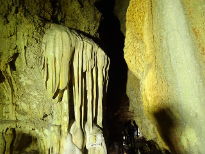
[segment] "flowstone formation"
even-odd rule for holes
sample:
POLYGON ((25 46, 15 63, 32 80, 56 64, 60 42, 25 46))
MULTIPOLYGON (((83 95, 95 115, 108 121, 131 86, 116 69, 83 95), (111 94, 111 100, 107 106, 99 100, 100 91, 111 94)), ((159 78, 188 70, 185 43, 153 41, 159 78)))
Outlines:
MULTIPOLYGON (((205 106, 204 101, 205 86, 204 85, 205 80, 204 61, 204 25, 205 19, 203 15, 205 3, 202 1, 192 0, 194 1, 178 0, 147 0, 143 1, 139 0, 131 0, 127 11, 126 20, 126 35, 124 53, 125 58, 129 68, 133 72, 128 74, 128 80, 134 80, 128 82, 127 92, 130 98, 132 105, 143 103, 143 109, 147 119, 141 123, 137 123, 141 127, 144 125, 148 128, 156 128, 151 131, 144 131, 142 128, 142 133, 145 137, 156 141, 162 147, 161 141, 164 148, 168 149, 173 153, 204 153, 205 136, 204 133, 204 121, 205 115, 203 110, 205 106), (133 91, 128 88, 137 88, 129 83, 135 83, 139 87, 133 91)), ((142 121, 138 119, 145 117, 139 115, 137 121, 142 121)))
MULTIPOLYGON (((42 61, 43 57, 42 46, 43 37, 47 29, 51 28, 49 23, 55 23, 72 28, 97 39, 98 35, 97 30, 99 26, 101 18, 101 14, 94 6, 96 0, 76 1, 70 1, 62 0, 51 1, 47 0, 43 1, 39 0, 33 1, 9 0, 0 0, 0 45, 1 43, 0 50, 0 153, 21 153, 53 153, 60 149, 59 144, 55 142, 60 140, 61 128, 62 114, 69 114, 70 124, 68 130, 75 119, 74 110, 74 103, 68 103, 73 105, 69 108, 64 103, 60 103, 48 96, 47 93, 42 75, 42 61), (68 108, 70 112, 66 111, 68 108)), ((96 131, 99 131, 97 123, 97 108, 96 111, 95 118, 93 121, 93 128, 97 126, 96 131)), ((84 121, 87 121, 87 101, 85 103, 84 121)), ((70 101, 73 100, 73 94, 72 89, 69 88, 70 101)), ((73 62, 73 55, 70 63, 71 73, 73 73, 73 69, 71 65, 73 62)), ((87 90, 83 89, 86 94, 85 99, 87 96, 87 90)), ((63 97, 61 102, 67 100, 63 97)), ((95 98, 98 99, 98 92, 95 98)), ((70 87, 73 79, 69 83, 70 87)), ((64 95, 67 95, 62 92, 59 93, 64 95)), ((105 93, 103 90, 103 99, 105 93)), ((65 140, 69 139, 68 135, 65 140)), ((91 144, 96 143, 91 141, 91 144)), ((67 90, 60 90, 65 92, 67 90)), ((85 133, 82 134, 86 137, 85 133)), ((84 75, 87 73, 81 73, 84 75)), ((100 140, 100 138, 95 140, 100 140)))
POLYGON ((43 39, 42 49, 44 53, 43 68, 43 73, 45 84, 49 97, 56 100, 56 110, 58 110, 58 103, 62 106, 61 110, 62 115, 56 119, 56 126, 58 122, 61 125, 60 136, 54 132, 51 132, 51 140, 56 142, 53 144, 48 145, 47 149, 53 149, 50 151, 56 151, 53 153, 83 153, 85 145, 90 154, 98 153, 105 154, 107 153, 105 142, 102 131, 103 109, 103 104, 104 94, 106 93, 108 84, 108 79, 109 59, 99 46, 98 46, 91 40, 71 29, 59 25, 51 24, 51 27, 46 32, 43 39))
MULTIPOLYGON (((48 153, 59 154, 82 153, 91 153, 89 154, 99 153, 106 154, 107 152, 103 132, 103 113, 105 96, 108 84, 108 79, 109 59, 98 45, 90 39, 75 31, 60 25, 52 24, 47 24, 45 33, 41 39, 43 56, 41 70, 37 66, 30 69, 26 66, 23 52, 14 54, 9 58, 5 58, 6 54, 2 54, 1 68, 0 75, 1 102, 0 115, 0 153, 4 154, 11 153, 39 153, 43 154, 48 153), (40 72, 43 70, 43 78, 40 72)), ((25 52, 27 54, 30 49, 30 45, 25 52)), ((29 66, 31 61, 26 59, 29 66)))

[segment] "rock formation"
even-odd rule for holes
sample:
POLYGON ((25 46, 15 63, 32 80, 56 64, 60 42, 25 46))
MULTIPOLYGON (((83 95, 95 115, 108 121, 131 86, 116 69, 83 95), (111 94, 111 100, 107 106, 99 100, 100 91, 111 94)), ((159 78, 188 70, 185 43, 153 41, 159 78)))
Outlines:
POLYGON ((80 30, 91 36, 98 36, 97 31, 101 15, 97 9, 93 6, 96 0, 86 1, 81 3, 77 1, 69 1, 69 3, 62 1, 55 2, 47 1, 36 1, 32 3, 25 1, 9 1, 0 1, 0 34, 0 102, 0 153, 64 153, 75 150, 82 154, 86 148, 87 140, 92 144, 99 143, 92 147, 87 145, 89 154, 93 150, 103 151, 100 153, 106 153, 106 149, 102 132, 103 103, 107 85, 109 60, 102 50, 91 40, 79 33, 80 30), (60 26, 45 23, 53 22, 75 28, 79 32, 60 26), (43 69, 45 76, 42 76, 42 61, 44 56, 46 57, 43 69), (45 50, 46 56, 43 52, 42 46, 52 50, 45 50), (86 139, 86 136, 93 136, 92 140, 86 139), (85 127, 89 128, 86 133, 85 127), (71 44, 70 39, 75 42, 71 44), (63 55, 63 60, 59 57, 63 55), (81 68, 83 73, 79 73, 81 68), (54 45, 56 47, 54 51, 53 50, 54 45), (64 44, 60 45, 59 41, 64 44), (62 51, 66 53, 62 55, 62 51), (69 53, 71 57, 67 57, 69 53), (60 73, 58 78, 57 73, 60 73), (55 65, 58 66, 53 69, 55 65), (85 98, 80 100, 79 98, 85 98))
POLYGON ((108 121, 114 123, 107 126, 109 130, 116 128, 109 135, 113 143, 116 138, 121 139, 118 128, 119 124, 115 117, 119 116, 126 120, 126 115, 117 108, 128 110, 128 103, 131 115, 129 119, 135 120, 143 136, 148 140, 154 140, 162 150, 167 149, 172 153, 204 153, 205 136, 204 131, 204 108, 205 76, 204 59, 205 51, 204 10, 205 2, 201 0, 104 0, 38 0, 32 1, 10 0, 0 0, 0 140, 0 153, 102 153, 106 153, 105 138, 101 128, 105 128, 102 122, 105 96, 107 87, 109 59, 97 44, 102 43, 106 53, 111 59, 109 93, 109 108, 106 109, 108 121), (124 37, 119 29, 126 35, 124 53, 124 57, 129 68, 128 74, 123 58, 122 50, 124 43, 124 37), (126 79, 127 83, 126 91, 129 98, 129 103, 125 93, 126 79), (119 105, 124 103, 126 108, 119 105))
MULTIPOLYGON (((18 135, 18 131, 28 135, 31 138, 35 138, 36 145, 32 139, 30 143, 35 145, 26 149, 22 147, 25 151, 38 151, 41 153, 84 153, 85 144, 89 154, 97 152, 103 154, 107 153, 105 142, 102 130, 103 108, 104 94, 106 93, 108 84, 108 79, 109 59, 98 45, 97 45, 90 39, 66 27, 54 24, 48 24, 47 27, 49 27, 44 34, 42 44, 42 50, 44 54, 43 59, 43 76, 49 99, 55 99, 51 104, 52 118, 47 122, 37 120, 31 121, 26 121, 18 120, 14 109, 16 106, 12 104, 3 110, 9 110, 3 112, 7 121, 1 121, 1 130, 2 134, 1 138, 1 153, 9 153, 13 151, 10 147, 16 142, 17 146, 22 138, 22 134, 18 135), (24 123, 22 127, 21 122, 24 123)), ((7 75, 10 71, 10 65, 6 65, 5 71, 1 68, 3 76, 6 79, 1 83, 5 93, 10 93, 10 95, 6 95, 11 102, 13 102, 12 98, 13 94, 13 87, 12 75, 7 75)), ((45 114, 42 118, 45 118, 49 115, 45 114)))
MULTIPOLYGON (((100 153, 107 153, 102 131, 102 127, 103 111, 103 93, 107 92, 108 79, 109 59, 99 47, 91 40, 71 29, 59 25, 51 24, 51 27, 46 32, 43 38, 42 50, 44 51, 43 70, 43 74, 46 88, 50 98, 56 98, 56 102, 64 104, 63 107, 61 126, 61 137, 59 143, 65 143, 66 139, 72 138, 72 145, 74 145, 83 152, 85 143, 89 153, 94 153, 89 151, 95 149, 100 153), (75 119, 70 119, 69 112, 74 112, 75 119), (71 102, 74 106, 74 111, 68 107, 71 102), (72 91, 73 96, 70 97, 70 91, 72 91), (72 124, 68 122, 74 120, 72 124), (68 132, 68 127, 70 127, 70 131, 68 132), (71 86, 68 86, 70 82, 71 86), (96 137, 90 137, 94 135, 96 137), (73 99, 69 98, 73 97, 73 99)), ((66 144, 60 146, 60 153, 63 153, 66 146, 66 144)))
POLYGON ((155 0, 149 1, 131 0, 127 12, 126 19, 126 35, 124 52, 126 61, 131 72, 128 77, 129 83, 135 81, 137 85, 135 94, 128 88, 134 86, 129 84, 127 88, 128 94, 131 98, 133 105, 142 102, 145 114, 148 119, 140 124, 140 128, 144 122, 147 128, 156 128, 151 131, 142 131, 143 135, 158 142, 158 145, 162 141, 164 147, 168 149, 173 153, 202 153, 205 151, 204 146, 204 114, 203 110, 204 106, 204 94, 205 90, 204 83, 204 49, 203 45, 204 37, 204 23, 205 19, 202 14, 204 14, 204 10, 198 8, 203 8, 205 4, 203 1, 168 0, 159 1, 155 0))

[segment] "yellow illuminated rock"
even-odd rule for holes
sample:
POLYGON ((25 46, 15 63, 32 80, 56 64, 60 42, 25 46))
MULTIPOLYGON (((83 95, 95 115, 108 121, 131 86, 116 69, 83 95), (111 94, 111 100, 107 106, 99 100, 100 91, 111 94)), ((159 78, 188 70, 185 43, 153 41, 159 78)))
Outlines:
MULTIPOLYGON (((105 95, 105 91, 108 79, 109 59, 100 47, 90 39, 81 34, 83 32, 90 36, 97 36, 97 30, 100 22, 101 14, 94 6, 95 0, 88 1, 81 3, 77 1, 64 1, 51 3, 50 1, 38 1, 33 2, 7 1, 0 0, 0 45, 0 128, 0 153, 51 153, 56 154, 63 153, 70 153, 70 151, 76 151, 76 153, 84 153, 85 141, 85 124, 88 120, 91 131, 94 124, 102 129, 103 112, 100 104, 105 95), (77 125, 73 125, 72 135, 70 129, 73 120, 77 121, 77 125), (87 99, 90 100, 91 105, 87 106, 87 99), (97 82, 97 78, 101 78, 102 82, 97 82), (70 29, 64 26, 68 26, 77 30, 70 29), (42 62, 44 71, 42 77, 42 62), (88 80, 92 82, 88 86, 88 80), (87 90, 91 90, 89 96, 87 90), (88 108, 92 112, 87 112, 88 108), (86 47, 90 45, 91 49, 86 47), (90 77, 87 73, 91 73, 90 77)), ((103 132, 99 131, 102 141, 104 141, 103 132)), ((100 153, 105 153, 106 149, 100 153)), ((95 149, 101 149, 100 146, 95 149)))
MULTIPOLYGON (((204 31, 203 24, 205 20, 202 9, 205 3, 201 1, 159 0, 146 1, 138 0, 131 0, 127 12, 126 19, 126 35, 124 53, 125 58, 129 68, 138 79, 140 84, 139 88, 141 97, 137 101, 142 100, 145 113, 150 122, 146 127, 156 127, 155 131, 153 131, 151 136, 148 132, 144 132, 143 136, 150 136, 147 138, 156 140, 156 136, 163 142, 163 146, 168 149, 173 153, 202 153, 205 151, 204 146, 204 120, 205 115, 203 110, 205 97, 204 94, 205 90, 204 83, 204 57, 203 51, 204 31)), ((134 97, 128 88, 127 90, 129 96, 134 97)), ((133 80, 129 74, 128 79, 133 80)), ((159 145, 161 141, 157 141, 159 145)), ((132 86, 128 84, 129 88, 132 86)))

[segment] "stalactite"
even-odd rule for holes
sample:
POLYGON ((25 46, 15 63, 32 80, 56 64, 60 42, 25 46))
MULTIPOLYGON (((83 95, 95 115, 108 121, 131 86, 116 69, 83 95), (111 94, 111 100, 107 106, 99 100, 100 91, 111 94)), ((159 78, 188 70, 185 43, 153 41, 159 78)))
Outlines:
POLYGON ((84 105, 85 101, 84 103, 85 94, 85 90, 84 92, 85 86, 85 82, 83 77, 83 82, 82 86, 83 84, 82 89, 82 93, 83 91, 82 98, 82 114, 81 112, 82 116, 81 121, 82 129, 84 129, 84 105))
POLYGON ((88 108, 87 117, 87 121, 89 125, 90 129, 91 132, 92 128, 92 85, 91 70, 92 66, 91 65, 90 58, 91 60, 92 46, 89 44, 87 44, 87 58, 86 56, 87 60, 87 70, 86 74, 87 84, 87 94, 88 106, 87 104, 88 108))
POLYGON ((102 131, 96 128, 101 127, 102 129, 103 107, 104 87, 107 87, 109 63, 109 58, 104 53, 101 48, 96 45, 91 39, 87 38, 81 34, 79 34, 75 31, 60 25, 51 24, 49 29, 46 32, 43 39, 42 49, 44 53, 43 66, 43 73, 46 89, 50 98, 59 97, 57 102, 62 103, 62 119, 60 123, 61 127, 61 133, 60 146, 61 148, 60 153, 64 153, 64 151, 75 151, 82 154, 85 144, 88 149, 89 153, 92 153, 92 148, 99 149, 106 149, 106 146, 102 147, 104 140, 102 131), (74 103, 74 113, 75 119, 70 119, 69 114, 70 109, 65 106, 70 103, 74 103), (91 139, 95 133, 96 129, 98 130, 98 137, 101 133, 101 138, 102 140, 100 144, 95 143, 96 140, 91 139), (70 98, 68 90, 72 90, 73 96, 73 102, 70 98), (70 78, 72 81, 72 87, 69 87, 70 78), (84 118, 86 109, 87 119, 84 118), (63 92, 63 98, 61 99, 61 92, 63 92), (95 118, 97 119, 97 123, 95 122, 95 118), (66 142, 66 146, 62 144, 66 142))
POLYGON ((96 66, 94 66, 93 71, 93 119, 94 121, 96 114, 95 116, 96 112, 96 91, 97 93, 96 84, 97 84, 96 79, 96 66))
POLYGON ((97 115, 98 113, 97 118, 97 123, 101 128, 102 126, 102 105, 103 89, 103 71, 104 59, 104 55, 103 55, 104 53, 99 52, 100 48, 98 48, 97 57, 98 62, 99 60, 98 67, 98 108, 97 115))

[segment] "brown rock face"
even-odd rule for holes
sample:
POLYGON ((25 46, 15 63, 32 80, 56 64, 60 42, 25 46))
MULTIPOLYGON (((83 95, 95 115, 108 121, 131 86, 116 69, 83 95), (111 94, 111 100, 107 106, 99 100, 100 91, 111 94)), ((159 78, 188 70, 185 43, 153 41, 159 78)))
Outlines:
MULTIPOLYGON (((163 143, 164 147, 168 149, 173 153, 202 153, 205 151, 204 146, 204 119, 205 115, 203 110, 205 97, 204 96, 205 89, 204 84, 204 50, 203 43, 205 34, 204 27, 205 18, 203 17, 205 2, 194 0, 193 1, 179 0, 170 1, 146 0, 131 0, 127 11, 126 20, 126 35, 124 53, 125 58, 129 68, 137 79, 133 79, 133 75, 129 74, 127 78, 139 88, 133 91, 140 90, 140 97, 132 95, 128 87, 132 87, 128 81, 128 86, 127 92, 133 103, 138 104, 142 98, 144 111, 148 119, 144 122, 148 128, 153 127, 157 129, 148 137, 155 139, 157 135, 163 143)), ((141 131, 145 137, 151 133, 141 131)))

